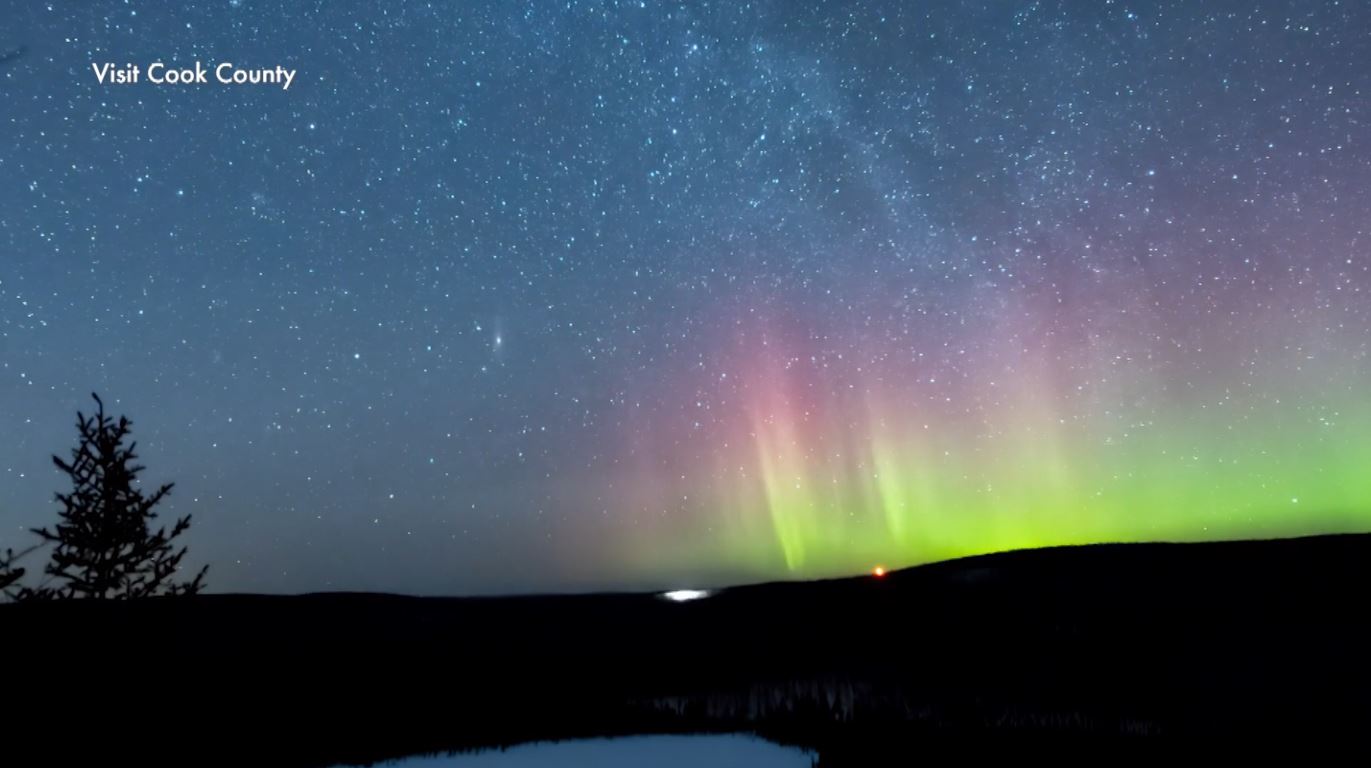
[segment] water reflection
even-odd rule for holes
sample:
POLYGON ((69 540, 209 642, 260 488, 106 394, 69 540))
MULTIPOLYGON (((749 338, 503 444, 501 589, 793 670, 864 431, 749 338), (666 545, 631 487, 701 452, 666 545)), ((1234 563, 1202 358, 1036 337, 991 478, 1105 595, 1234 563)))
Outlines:
POLYGON ((410 758, 386 764, 398 768, 561 768, 567 766, 593 766, 607 768, 650 766, 657 768, 692 768, 703 765, 712 768, 812 768, 813 755, 798 748, 780 746, 753 736, 731 734, 727 735, 656 735, 520 745, 501 751, 490 751, 449 756, 410 758))

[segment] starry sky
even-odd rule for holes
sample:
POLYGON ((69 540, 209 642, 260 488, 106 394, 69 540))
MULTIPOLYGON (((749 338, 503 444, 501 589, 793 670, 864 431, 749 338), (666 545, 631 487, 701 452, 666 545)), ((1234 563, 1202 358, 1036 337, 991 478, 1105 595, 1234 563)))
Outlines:
POLYGON ((1009 548, 1098 541, 1195 540, 1371 529, 1371 6, 1360 2, 1031 2, 1020 0, 664 2, 152 2, 0 0, 0 474, 0 548, 31 543, 26 528, 53 522, 61 479, 47 458, 74 445, 74 417, 94 390, 133 421, 150 482, 176 481, 165 515, 193 514, 187 565, 209 562, 211 591, 384 590, 428 594, 678 587, 844 574, 1009 548), (292 86, 99 84, 91 64, 156 62, 296 69, 292 86))

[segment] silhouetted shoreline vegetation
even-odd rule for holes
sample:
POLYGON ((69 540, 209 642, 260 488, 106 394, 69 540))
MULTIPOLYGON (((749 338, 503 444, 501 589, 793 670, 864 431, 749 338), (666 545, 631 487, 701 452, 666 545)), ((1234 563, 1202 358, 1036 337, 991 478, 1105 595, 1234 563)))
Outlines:
POLYGON ((1371 574, 1371 534, 1253 542, 1109 545, 1014 552, 945 562, 872 577, 740 587, 679 605, 649 593, 498 598, 418 598, 377 594, 217 595, 125 601, 34 601, 0 606, 0 625, 19 628, 8 656, 42 662, 20 666, 7 682, 36 693, 12 720, 18 735, 42 728, 52 712, 63 712, 62 727, 91 739, 11 741, 38 765, 114 757, 148 763, 321 766, 542 740, 650 733, 745 732, 817 750, 823 767, 911 760, 939 744, 1082 743, 1128 748, 1202 740, 1248 745, 1286 739, 1350 740, 1371 726, 1371 671, 1364 654, 1371 632, 1360 595, 1371 574), (175 673, 184 688, 176 693, 130 685, 152 662, 175 673), (117 708, 93 710, 62 706, 71 691, 120 691, 117 708), (156 734, 135 732, 148 716, 166 727, 156 734))

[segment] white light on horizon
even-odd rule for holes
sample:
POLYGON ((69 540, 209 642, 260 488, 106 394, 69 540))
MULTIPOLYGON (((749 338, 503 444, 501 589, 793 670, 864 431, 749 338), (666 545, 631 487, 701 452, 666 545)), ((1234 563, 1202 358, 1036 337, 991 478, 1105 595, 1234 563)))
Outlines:
POLYGON ((697 590, 685 589, 669 591, 662 594, 665 599, 675 602, 685 602, 705 598, 712 594, 707 590, 697 590))

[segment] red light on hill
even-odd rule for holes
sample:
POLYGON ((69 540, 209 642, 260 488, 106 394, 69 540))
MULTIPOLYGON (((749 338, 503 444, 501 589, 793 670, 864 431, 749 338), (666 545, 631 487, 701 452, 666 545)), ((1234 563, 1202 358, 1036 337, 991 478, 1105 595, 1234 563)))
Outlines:
POLYGON ((887 572, 884 566, 878 565, 872 569, 872 575, 877 578, 881 578, 885 576, 887 572))

